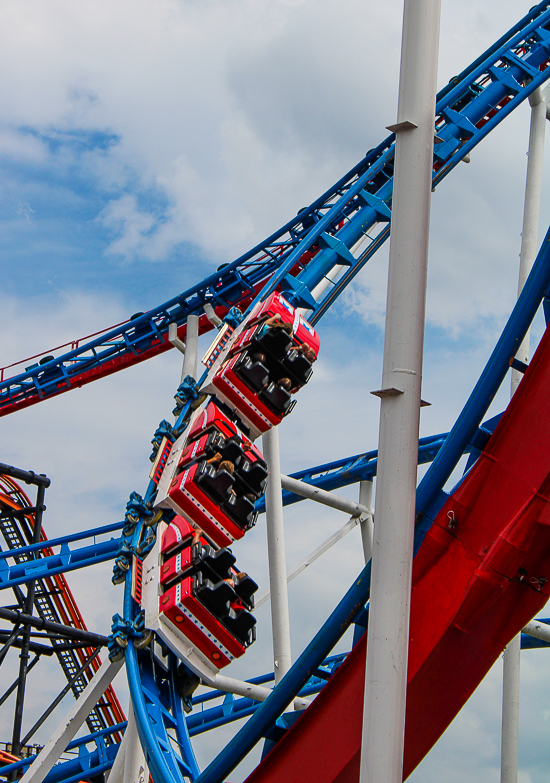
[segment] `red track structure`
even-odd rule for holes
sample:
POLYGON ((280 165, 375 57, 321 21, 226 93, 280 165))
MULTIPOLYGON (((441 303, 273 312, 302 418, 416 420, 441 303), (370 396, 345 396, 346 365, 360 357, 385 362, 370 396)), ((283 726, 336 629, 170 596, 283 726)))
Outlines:
MULTIPOLYGON (((87 627, 64 575, 60 574, 43 579, 44 585, 55 607, 58 622, 71 627, 86 631, 87 627)), ((4 475, 0 479, 0 510, 7 507, 16 510, 24 510, 33 506, 27 495, 15 481, 9 477, 4 475)), ((111 726, 124 722, 126 718, 113 688, 110 686, 98 702, 97 706, 103 717, 107 726, 111 726)), ((34 515, 30 512, 24 516, 21 527, 28 540, 31 541, 31 532, 34 525, 34 515)), ((84 680, 89 681, 101 665, 101 658, 97 656, 91 662, 89 667, 83 673, 84 680)), ((74 651, 81 666, 93 652, 93 648, 81 648, 74 651)), ((53 555, 53 549, 46 547, 41 552, 41 556, 46 557, 53 555)), ((42 526, 40 541, 48 541, 46 534, 42 526)), ((122 738, 121 734, 113 734, 115 742, 120 742, 122 738)))
MULTIPOLYGON (((414 560, 404 762, 404 779, 408 777, 444 732, 511 639, 544 607, 550 593, 550 422, 547 413, 550 406, 550 330, 547 330, 519 387, 483 453, 439 511, 414 560)), ((366 649, 366 633, 312 705, 249 777, 246 783, 297 783, 307 779, 321 783, 357 783, 359 776, 366 649)))

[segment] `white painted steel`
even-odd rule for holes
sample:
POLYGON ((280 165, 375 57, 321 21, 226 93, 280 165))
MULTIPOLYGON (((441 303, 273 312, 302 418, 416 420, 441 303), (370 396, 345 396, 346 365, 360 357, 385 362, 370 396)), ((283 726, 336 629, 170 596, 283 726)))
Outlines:
POLYGON ((274 427, 262 435, 263 454, 269 470, 269 474, 266 491, 266 523, 270 589, 272 598, 271 607, 275 685, 282 679, 291 666, 290 624, 289 619, 286 561, 280 463, 278 427, 274 427))
POLYGON ((182 373, 182 380, 188 375, 197 380, 197 363, 198 347, 199 325, 199 317, 195 315, 189 315, 187 318, 186 349, 184 359, 182 373))
MULTIPOLYGON (((227 693, 229 693, 252 699, 261 702, 265 701, 272 692, 272 690, 264 686, 257 685, 229 677, 225 675, 218 674, 206 683, 212 687, 227 693)), ((309 704, 311 700, 297 697, 294 701, 294 706, 296 710, 305 709, 309 704)))
MULTIPOLYGON (((354 516, 343 526, 314 550, 292 570, 287 573, 287 583, 291 581, 297 576, 355 527, 363 522, 366 517, 360 516, 361 517, 354 516)), ((270 599, 271 594, 268 590, 255 601, 255 609, 259 608, 265 602, 270 599)))
POLYGON ((412 564, 425 306, 437 67, 440 14, 440 0, 405 0, 396 140, 396 149, 382 389, 398 388, 404 393, 382 396, 381 403, 378 474, 376 493, 376 523, 374 531, 371 602, 369 615, 360 783, 402 783, 410 592, 412 564))
MULTIPOLYGON (((372 556, 374 525, 373 515, 371 514, 362 516, 360 520, 360 525, 362 541, 365 563, 368 563, 372 556)), ((373 485, 373 480, 364 480, 360 482, 359 505, 372 509, 373 485)))
POLYGON ((176 323, 169 324, 168 335, 168 339, 171 344, 179 351, 184 355, 186 351, 186 344, 177 336, 178 328, 176 323))
POLYGON ((306 483, 288 476, 282 474, 281 479, 281 485, 283 489, 339 510, 352 516, 369 515, 373 513, 371 508, 318 488, 306 483))
POLYGON ((78 731, 91 711, 123 665, 124 659, 113 664, 108 658, 98 670, 78 698, 66 717, 54 732, 36 759, 21 780, 25 783, 41 783, 59 759, 69 743, 73 740, 78 731))
MULTIPOLYGON (((531 270, 537 252, 539 219, 545 135, 545 124, 547 120, 547 107, 540 87, 530 96, 531 116, 522 233, 518 287, 518 297, 531 270)), ((517 783, 518 776, 519 727, 520 681, 520 657, 521 643, 519 634, 505 649, 503 657, 503 688, 501 750, 501 783, 517 783)), ((530 351, 530 330, 528 330, 516 355, 521 362, 528 363, 530 351)), ((512 368, 511 379, 511 397, 513 396, 523 376, 521 372, 512 368)))
POLYGON ((520 670, 521 637, 519 633, 506 647, 503 657, 503 698, 502 721, 501 750, 501 783, 517 783, 518 777, 519 722, 520 670))
POLYGON ((146 783, 149 778, 149 773, 145 755, 139 737, 134 713, 131 703, 129 707, 128 724, 124 737, 128 737, 127 741, 124 764, 124 772, 123 783, 146 783))
POLYGON ((110 770, 105 774, 107 783, 124 783, 124 771, 126 747, 127 743, 126 736, 126 731, 118 749, 116 757, 110 770))
MULTIPOLYGON (((542 91, 538 89, 530 96, 531 110, 531 118, 523 220, 518 287, 518 296, 522 289, 531 269, 537 253, 540 201, 542 185, 543 163, 547 106, 543 99, 542 91)), ((530 330, 528 330, 516 355, 521 362, 528 363, 530 350, 530 330)), ((512 369, 511 393, 514 393, 522 378, 522 373, 512 369)))
POLYGON ((203 306, 204 312, 210 322, 217 328, 221 327, 223 325, 223 321, 216 314, 213 307, 210 303, 205 303, 203 306))
POLYGON ((537 620, 532 620, 523 628, 522 632, 528 635, 550 643, 550 625, 537 620))

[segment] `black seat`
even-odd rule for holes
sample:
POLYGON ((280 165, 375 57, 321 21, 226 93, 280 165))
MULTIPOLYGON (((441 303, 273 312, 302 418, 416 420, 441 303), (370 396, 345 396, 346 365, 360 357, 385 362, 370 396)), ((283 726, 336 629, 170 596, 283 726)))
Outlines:
POLYGON ((224 460, 228 460, 235 464, 238 464, 242 457, 243 453, 242 446, 239 440, 235 437, 227 439, 222 437, 219 441, 217 450, 221 453, 224 460))
POLYGON ((244 354, 235 365, 235 371, 248 387, 257 392, 264 388, 269 383, 269 373, 266 367, 261 362, 253 360, 250 356, 244 354))
POLYGON ((250 529, 256 523, 257 513, 254 509, 255 505, 253 501, 244 495, 239 495, 232 493, 227 501, 223 504, 223 508, 230 517, 238 524, 241 529, 246 530, 250 529))
POLYGON ((254 604, 254 598, 253 594, 258 590, 258 585, 246 574, 240 578, 234 577, 235 587, 235 591, 239 597, 249 608, 253 608, 254 604))
POLYGON ((282 364, 289 375, 291 379, 295 379, 298 385, 301 386, 305 385, 309 380, 312 374, 312 366, 308 359, 301 353, 293 350, 282 360, 282 364))
POLYGON ((254 340, 254 348, 261 351, 266 351, 281 360, 288 352, 292 345, 292 338, 287 332, 279 327, 271 327, 254 340))
MULTIPOLYGON (((242 463, 239 465, 237 473, 237 482, 241 481, 248 491, 258 496, 264 492, 268 474, 267 467, 264 463, 258 460, 252 463, 247 459, 243 459, 242 463)), ((237 483, 235 487, 237 490, 237 483)))
POLYGON ((230 489, 232 488, 234 481, 233 475, 225 470, 219 470, 213 465, 209 465, 203 463, 199 465, 196 476, 196 482, 207 495, 217 503, 222 503, 228 498, 230 489))
POLYGON ((284 415, 287 411, 291 403, 291 396, 287 390, 273 383, 271 383, 258 397, 266 404, 278 415, 284 415))
POLYGON ((199 545, 201 551, 197 553, 196 565, 203 575, 203 578, 209 579, 214 583, 231 577, 231 569, 235 562, 235 557, 230 549, 224 548, 216 550, 209 546, 204 546, 199 545))
POLYGON ((223 619, 223 623, 233 636, 237 638, 244 646, 248 646, 254 642, 255 638, 255 632, 256 618, 244 609, 230 609, 228 615, 223 619))
POLYGON ((231 586, 226 582, 222 580, 214 584, 210 579, 203 579, 201 574, 199 573, 193 577, 193 594, 211 614, 222 621, 229 613, 231 604, 237 600, 237 595, 231 586))

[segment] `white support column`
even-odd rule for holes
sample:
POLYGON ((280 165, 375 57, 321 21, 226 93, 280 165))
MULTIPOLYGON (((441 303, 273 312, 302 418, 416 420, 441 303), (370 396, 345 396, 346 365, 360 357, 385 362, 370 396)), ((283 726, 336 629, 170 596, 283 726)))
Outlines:
POLYGON ((426 288, 437 66, 440 12, 440 0, 405 0, 397 123, 389 128, 396 133, 396 149, 382 389, 377 393, 381 398, 378 475, 376 491, 371 600, 369 616, 360 783, 402 783, 404 730, 407 672, 410 590, 412 565, 426 288))
POLYGON ((199 317, 196 315, 189 315, 187 319, 186 348, 184 356, 182 374, 182 379, 189 375, 196 380, 197 378, 197 366, 199 326, 199 317))
POLYGON ((54 732, 36 759, 22 778, 22 783, 41 783, 59 759, 69 743, 72 741, 92 709, 110 684, 124 663, 124 659, 115 663, 107 659, 100 667, 81 694, 63 721, 54 732))
MULTIPOLYGON (((360 525, 365 564, 372 558, 374 523, 372 514, 361 516, 360 525)), ((373 482, 372 480, 364 480, 360 482, 359 504, 370 509, 372 508, 373 482)))
MULTIPOLYGON (((540 87, 530 97, 531 117, 521 246, 518 291, 518 297, 531 270, 537 252, 539 218, 545 134, 545 125, 547 117, 547 106, 540 87)), ((519 635, 507 646, 503 656, 503 690, 501 752, 501 783, 517 783, 518 776, 519 725, 520 675, 520 637, 519 635)), ((528 330, 516 355, 521 362, 528 363, 530 351, 530 330, 528 330)), ((511 398, 515 392, 522 378, 522 373, 512 368, 511 387, 511 398)))
MULTIPOLYGON (((224 692, 242 696, 248 698, 261 702, 265 701, 272 692, 271 688, 250 683, 223 675, 217 673, 210 681, 203 678, 203 682, 211 686, 224 692)), ((304 709, 310 704, 310 700, 306 698, 296 697, 294 704, 296 710, 304 709)))
POLYGON ((263 454, 269 470, 269 475, 266 491, 266 521, 271 601, 271 607, 275 685, 282 679, 291 666, 290 624, 289 617, 284 531, 278 427, 273 427, 262 436, 263 454))
MULTIPOLYGON (((518 291, 519 295, 530 272, 537 253, 540 203, 542 184, 543 162, 547 105, 543 99, 543 95, 539 87, 529 98, 531 106, 531 117, 523 220, 518 291)), ((529 358, 530 330, 528 330, 516 355, 519 360, 528 363, 529 358)), ((512 370, 511 395, 513 395, 522 377, 520 372, 512 370)))
POLYGON ((123 738, 112 767, 108 774, 108 783, 145 783, 148 779, 148 769, 144 753, 140 742, 132 704, 130 703, 128 711, 128 723, 123 738))
POLYGON ((505 649, 503 657, 503 697, 502 720, 501 753, 501 783, 517 783, 518 776, 519 724, 520 667, 521 634, 518 634, 505 649))
POLYGON ((125 756, 127 743, 126 736, 126 731, 118 749, 116 757, 110 770, 105 774, 106 776, 107 783, 124 783, 124 774, 125 756))
POLYGON ((129 707, 128 724, 124 737, 127 742, 125 751, 123 783, 147 783, 149 777, 149 773, 145 755, 140 741, 133 708, 131 703, 129 707))

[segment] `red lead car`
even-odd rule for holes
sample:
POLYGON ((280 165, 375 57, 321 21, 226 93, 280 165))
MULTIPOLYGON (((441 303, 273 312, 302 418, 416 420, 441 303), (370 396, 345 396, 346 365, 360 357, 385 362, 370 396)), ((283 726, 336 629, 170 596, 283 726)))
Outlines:
POLYGON ((214 364, 201 391, 213 394, 235 410, 248 428, 253 439, 277 424, 291 411, 295 403, 290 397, 309 381, 319 349, 319 338, 315 330, 281 294, 275 292, 264 302, 257 305, 239 328, 235 339, 214 364))

